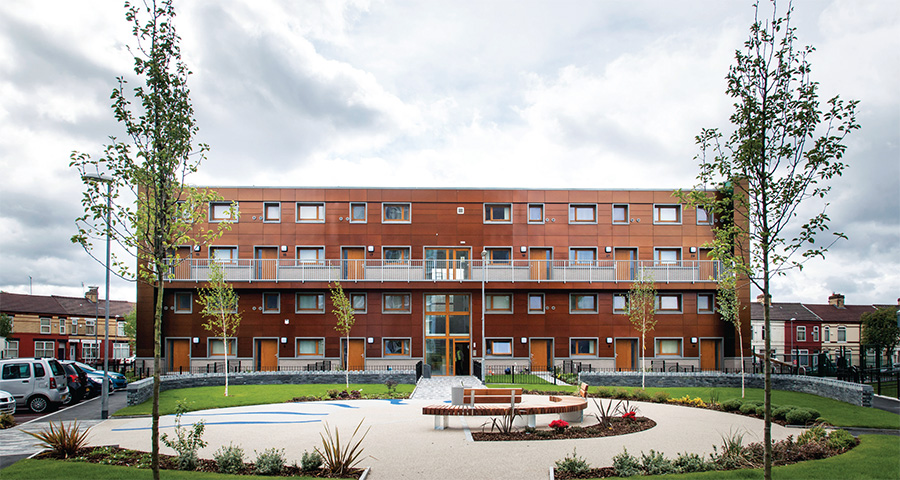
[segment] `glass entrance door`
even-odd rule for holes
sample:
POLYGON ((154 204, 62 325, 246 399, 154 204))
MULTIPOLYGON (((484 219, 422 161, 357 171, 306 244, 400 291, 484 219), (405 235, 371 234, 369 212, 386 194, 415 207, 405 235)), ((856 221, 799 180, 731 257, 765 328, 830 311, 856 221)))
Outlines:
POLYGON ((470 264, 469 260, 470 256, 469 249, 437 248, 425 248, 425 255, 426 279, 435 280, 461 280, 470 278, 469 274, 470 264))
POLYGON ((425 352, 426 362, 431 365, 432 375, 457 375, 468 374, 470 367, 470 357, 468 349, 470 338, 470 327, 469 294, 425 294, 425 352))

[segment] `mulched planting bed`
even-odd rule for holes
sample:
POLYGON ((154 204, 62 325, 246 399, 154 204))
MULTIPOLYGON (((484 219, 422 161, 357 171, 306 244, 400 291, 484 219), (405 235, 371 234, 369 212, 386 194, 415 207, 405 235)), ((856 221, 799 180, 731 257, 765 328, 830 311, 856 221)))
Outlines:
MULTIPOLYGON (((79 450, 76 455, 68 458, 62 458, 51 452, 45 452, 34 457, 40 459, 51 459, 111 465, 150 469, 150 453, 125 449, 113 446, 105 447, 90 447, 79 450)), ((297 465, 285 465, 280 475, 275 476, 287 477, 304 475, 305 476, 325 478, 335 478, 323 470, 307 471, 301 470, 297 465)), ((160 454, 160 470, 178 470, 175 456, 160 454)), ((196 471, 218 473, 216 462, 212 460, 201 459, 196 471)), ((336 478, 358 478, 363 474, 363 469, 353 469, 352 471, 336 478)), ((244 475, 256 475, 254 465, 246 462, 244 470, 237 474, 244 475)))
POLYGON ((639 432, 655 427, 656 422, 646 417, 637 417, 633 420, 620 418, 612 418, 609 427, 603 427, 600 423, 585 427, 570 427, 559 433, 553 430, 536 430, 526 429, 518 430, 508 433, 486 431, 472 432, 472 436, 475 441, 511 441, 544 440, 577 439, 603 437, 621 435, 639 432))

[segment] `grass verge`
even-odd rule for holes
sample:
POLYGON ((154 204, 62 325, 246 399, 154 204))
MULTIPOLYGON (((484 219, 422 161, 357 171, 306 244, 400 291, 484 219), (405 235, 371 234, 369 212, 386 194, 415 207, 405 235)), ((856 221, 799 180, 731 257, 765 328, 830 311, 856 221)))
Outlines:
MULTIPOLYGON (((329 390, 345 390, 345 384, 293 384, 289 385, 229 385, 229 397, 224 397, 224 386, 200 387, 168 390, 160 393, 160 415, 174 414, 177 402, 185 400, 189 411, 219 408, 287 402, 296 397, 326 397, 329 390)), ((115 412, 113 416, 150 415, 153 403, 149 400, 138 405, 129 406, 115 412)), ((388 395, 388 388, 382 384, 350 384, 350 390, 359 390, 365 395, 388 395)), ((396 386, 396 393, 408 394, 413 391, 415 385, 401 384, 396 386)))
MULTIPOLYGON (((103 465, 84 462, 72 462, 44 459, 40 460, 32 459, 24 459, 2 470, 2 480, 67 480, 75 478, 88 478, 92 480, 118 480, 126 478, 130 480, 137 480, 152 479, 152 471, 148 469, 142 469, 130 467, 103 465)), ((267 478, 265 477, 254 477, 203 472, 195 472, 172 470, 160 470, 160 479, 175 480, 247 480, 251 478, 267 478)), ((296 480, 314 480, 314 477, 289 477, 296 480)))

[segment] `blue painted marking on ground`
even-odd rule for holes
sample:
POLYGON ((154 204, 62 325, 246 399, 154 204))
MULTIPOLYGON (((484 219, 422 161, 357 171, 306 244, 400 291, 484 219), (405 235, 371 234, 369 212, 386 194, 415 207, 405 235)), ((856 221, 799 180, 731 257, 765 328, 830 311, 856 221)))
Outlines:
POLYGON ((357 406, 353 406, 341 403, 331 402, 327 402, 329 403, 323 403, 326 405, 330 405, 335 406, 352 409, 356 409, 360 408, 357 406))
POLYGON ((262 411, 258 412, 252 411, 248 412, 240 411, 242 412, 208 413, 199 413, 195 412, 182 414, 186 417, 189 416, 200 417, 217 416, 240 415, 321 415, 328 415, 328 413, 313 413, 301 412, 279 411, 262 411))
POLYGON ((386 399, 390 404, 395 405, 405 405, 404 400, 405 399, 386 399))
MULTIPOLYGON (((321 422, 317 419, 315 420, 293 421, 242 421, 220 422, 204 422, 205 425, 233 425, 276 424, 299 424, 321 422)), ((149 430, 153 427, 135 427, 131 428, 115 428, 111 431, 128 431, 149 430)), ((159 426, 160 429, 174 428, 174 424, 170 426, 159 426)))

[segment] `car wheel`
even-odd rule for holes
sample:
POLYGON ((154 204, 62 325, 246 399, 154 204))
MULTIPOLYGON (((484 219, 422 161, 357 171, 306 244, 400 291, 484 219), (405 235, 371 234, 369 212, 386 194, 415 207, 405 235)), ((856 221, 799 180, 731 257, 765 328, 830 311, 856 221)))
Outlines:
POLYGON ((34 413, 43 413, 49 410, 50 404, 47 398, 39 395, 31 398, 28 404, 30 410, 34 413))

